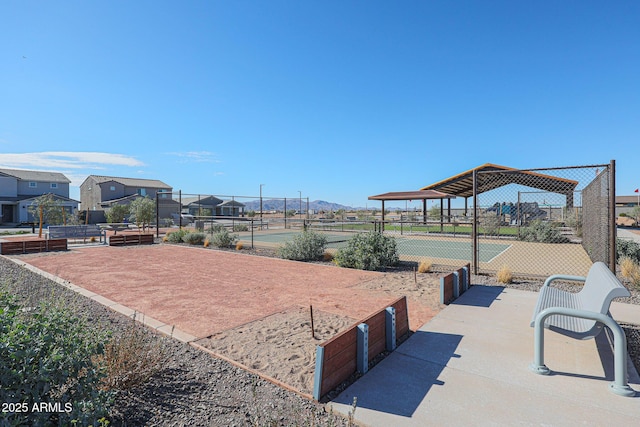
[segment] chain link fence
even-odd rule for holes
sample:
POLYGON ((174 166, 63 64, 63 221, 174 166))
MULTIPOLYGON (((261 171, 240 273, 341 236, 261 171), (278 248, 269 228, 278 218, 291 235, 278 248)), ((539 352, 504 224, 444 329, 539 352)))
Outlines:
POLYGON ((308 210, 309 202, 308 198, 299 198, 198 194, 179 191, 158 193, 157 204, 157 222, 162 227, 193 227, 197 229, 211 228, 216 225, 222 225, 236 231, 245 231, 252 225, 258 229, 277 228, 302 228, 304 222, 308 217, 308 210))
POLYGON ((221 224, 240 234, 240 238, 255 243, 276 246, 291 238, 293 234, 308 228, 328 234, 331 250, 339 250, 355 233, 380 232, 395 239, 400 260, 411 262, 427 261, 439 270, 454 270, 470 262, 475 274, 494 274, 505 268, 515 277, 544 277, 554 274, 585 275, 593 262, 602 261, 613 267, 615 262, 615 226, 614 222, 615 162, 609 164, 526 170, 475 170, 473 174, 473 189, 454 201, 455 207, 447 200, 430 200, 418 208, 382 212, 377 210, 346 212, 310 212, 308 199, 244 196, 228 196, 181 193, 160 193, 157 202, 158 222, 161 227, 189 226, 205 230, 221 224), (270 234, 256 237, 256 233, 270 234))
POLYGON ((612 265, 611 245, 615 245, 615 229, 611 225, 611 207, 614 199, 613 182, 614 163, 602 165, 544 169, 488 171, 477 171, 475 179, 475 205, 474 213, 478 218, 474 240, 474 264, 476 272, 493 274, 502 269, 506 269, 516 276, 544 277, 553 274, 585 275, 593 262, 600 261, 612 265), (491 245, 502 245, 504 250, 497 250, 491 245))

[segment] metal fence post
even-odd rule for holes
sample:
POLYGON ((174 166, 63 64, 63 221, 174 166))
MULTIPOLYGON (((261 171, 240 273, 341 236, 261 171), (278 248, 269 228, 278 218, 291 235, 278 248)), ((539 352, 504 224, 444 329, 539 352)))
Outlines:
POLYGON ((479 212, 477 204, 478 199, 477 189, 478 191, 477 178, 477 170, 473 169, 473 212, 472 235, 472 262, 474 274, 478 275, 478 212, 479 212))
POLYGON ((616 229, 615 200, 616 188, 615 177, 616 173, 615 168, 615 160, 611 160, 609 168, 609 191, 608 193, 609 199, 608 201, 609 205, 609 266, 614 275, 616 272, 616 240, 617 234, 616 229))
POLYGON ((368 370, 368 333, 369 328, 367 324, 362 323, 357 326, 357 369, 360 373, 365 374, 368 370))

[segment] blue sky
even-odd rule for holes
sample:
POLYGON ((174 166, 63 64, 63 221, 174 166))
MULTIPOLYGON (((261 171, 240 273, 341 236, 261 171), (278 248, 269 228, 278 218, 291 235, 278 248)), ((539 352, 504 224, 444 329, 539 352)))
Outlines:
POLYGON ((79 198, 78 185, 90 174, 158 179, 185 193, 258 196, 261 183, 265 197, 305 197, 364 207, 368 196, 389 191, 414 190, 487 162, 524 169, 617 162, 617 194, 630 196, 640 185, 638 170, 640 125, 640 2, 634 1, 236 1, 1 1, 0 10, 0 167, 64 172, 73 182, 71 197, 79 198))

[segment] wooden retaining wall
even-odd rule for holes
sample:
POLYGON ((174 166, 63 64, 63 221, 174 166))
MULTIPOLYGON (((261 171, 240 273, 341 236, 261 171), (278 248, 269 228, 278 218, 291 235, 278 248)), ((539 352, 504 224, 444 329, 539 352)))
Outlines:
POLYGON ((109 237, 109 245, 112 246, 136 245, 145 244, 154 244, 154 234, 122 234, 109 237))
POLYGON ((358 326, 365 323, 368 327, 368 345, 367 349, 369 362, 386 350, 387 335, 386 330, 387 307, 393 307, 395 311, 395 334, 396 338, 395 347, 399 339, 409 332, 408 310, 406 297, 401 297, 390 305, 360 321, 341 333, 317 346, 316 359, 316 370, 314 382, 314 398, 318 400, 346 380, 358 370, 358 326))
POLYGON ((56 251, 64 251, 68 250, 67 239, 51 239, 45 240, 40 240, 6 241, 0 243, 0 254, 5 255, 10 255, 41 252, 56 251))
POLYGON ((449 304, 465 292, 470 287, 470 263, 445 276, 440 279, 440 302, 443 304, 449 304))

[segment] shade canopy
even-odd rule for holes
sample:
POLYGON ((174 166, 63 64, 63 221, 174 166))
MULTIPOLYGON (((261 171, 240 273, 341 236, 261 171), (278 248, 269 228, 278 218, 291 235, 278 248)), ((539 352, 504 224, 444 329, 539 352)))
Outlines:
POLYGON ((367 197, 370 200, 392 201, 403 200, 416 200, 439 199, 448 199, 455 198, 457 196, 433 190, 419 190, 417 191, 412 191, 390 192, 367 197))
POLYGON ((566 195, 571 198, 574 190, 579 183, 576 181, 538 173, 531 171, 524 171, 498 165, 487 163, 439 182, 423 187, 420 191, 426 191, 428 190, 442 192, 466 198, 473 196, 473 175, 474 171, 481 172, 498 171, 506 173, 492 174, 490 179, 483 179, 479 184, 478 193, 486 192, 510 184, 518 184, 542 190, 566 195))

